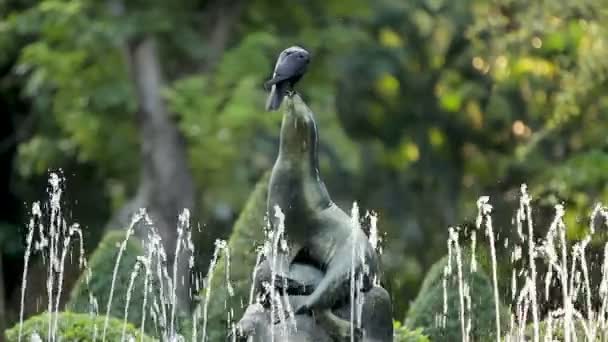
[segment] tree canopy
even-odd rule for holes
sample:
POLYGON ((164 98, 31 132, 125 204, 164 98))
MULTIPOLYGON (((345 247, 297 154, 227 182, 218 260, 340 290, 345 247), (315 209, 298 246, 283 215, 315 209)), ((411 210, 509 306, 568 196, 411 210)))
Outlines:
MULTIPOLYGON (((201 227, 196 239, 198 267, 204 272, 217 237, 225 239, 257 180, 272 166, 277 150, 280 115, 264 112, 265 93, 263 86, 281 49, 298 43, 312 52, 312 65, 297 88, 316 114, 320 131, 321 173, 333 197, 345 210, 356 200, 361 208, 378 213, 383 240, 385 281, 393 296, 396 318, 403 318, 422 281, 425 272, 446 250, 447 226, 471 223, 476 216, 476 198, 489 194, 499 210, 495 223, 499 234, 508 235, 512 228, 512 212, 521 183, 528 183, 535 204, 541 209, 563 202, 567 205, 568 238, 578 240, 587 229, 584 221, 595 202, 608 202, 608 142, 605 131, 608 118, 607 76, 608 72, 608 8, 603 1, 534 2, 519 0, 399 0, 362 1, 179 0, 175 1, 11 0, 0 2, 0 102, 5 110, 6 137, 0 139, 0 153, 6 162, 7 201, 17 210, 0 217, 0 246, 4 264, 19 270, 22 251, 5 241, 24 238, 18 228, 28 214, 22 203, 41 199, 48 170, 62 169, 67 179, 65 204, 85 227, 87 245, 96 246, 109 220, 135 197, 146 164, 141 161, 149 142, 141 132, 141 89, 134 80, 134 45, 152 38, 163 81, 159 97, 166 107, 169 126, 176 127, 194 184, 194 224, 201 227)), ((20 285, 7 280, 7 299, 20 285)), ((16 307, 8 305, 9 316, 14 320, 16 307)), ((551 215, 539 210, 540 223, 551 215)))

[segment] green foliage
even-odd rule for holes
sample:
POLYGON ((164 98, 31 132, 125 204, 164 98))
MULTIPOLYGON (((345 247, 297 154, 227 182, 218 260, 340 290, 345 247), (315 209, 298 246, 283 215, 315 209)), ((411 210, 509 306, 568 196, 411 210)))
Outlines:
POLYGON ((205 190, 202 206, 211 210, 218 203, 225 203, 234 208, 244 202, 248 194, 241 190, 249 187, 252 175, 258 175, 270 167, 272 162, 268 155, 263 138, 271 136, 281 119, 281 115, 272 115, 264 112, 265 94, 258 81, 265 77, 269 57, 265 51, 277 45, 276 39, 267 33, 255 32, 246 36, 240 44, 227 52, 217 66, 217 72, 211 76, 196 74, 176 80, 164 93, 171 111, 179 116, 180 127, 188 142, 190 163, 195 171, 196 182, 205 190), (248 63, 241 63, 246 59, 248 63))
POLYGON ((82 161, 94 161, 107 166, 109 172, 132 171, 129 166, 119 161, 129 152, 136 153, 136 142, 131 120, 125 120, 124 113, 134 111, 134 97, 130 90, 129 80, 123 72, 115 72, 124 68, 120 51, 106 48, 112 44, 112 27, 103 22, 103 18, 92 18, 87 12, 96 9, 94 5, 85 1, 76 1, 66 5, 53 1, 46 1, 19 14, 11 16, 5 23, 20 35, 38 35, 42 38, 31 43, 22 48, 16 69, 27 77, 23 95, 31 98, 43 112, 39 117, 44 127, 59 129, 57 133, 42 130, 39 135, 35 135, 20 148, 19 169, 23 176, 43 173, 50 167, 56 167, 58 160, 48 159, 48 151, 42 150, 51 148, 52 144, 36 144, 37 140, 49 139, 56 145, 50 156, 64 158, 71 155, 82 161), (107 144, 98 144, 103 140, 107 144))
MULTIPOLYGON (((264 230, 265 224, 266 203, 268 187, 269 176, 267 172, 257 184, 235 224, 232 235, 228 243, 231 261, 229 273, 230 280, 234 291, 231 296, 226 285, 226 259, 223 255, 212 274, 211 289, 207 327, 209 341, 219 341, 224 339, 229 326, 228 317, 229 308, 234 310, 233 320, 240 319, 249 300, 249 293, 251 286, 252 273, 254 269, 257 256, 256 246, 263 245, 265 238, 264 230)), ((206 289, 202 289, 200 295, 204 301, 206 289)))
MULTIPOLYGON (((164 95, 171 111, 179 117, 179 126, 188 141, 190 163, 195 171, 196 183, 204 189, 202 206, 208 210, 202 213, 207 216, 218 203, 224 203, 234 208, 240 207, 249 194, 241 189, 249 187, 252 179, 271 167, 276 149, 271 141, 276 139, 276 132, 281 120, 281 115, 264 112, 266 93, 261 86, 262 81, 269 73, 269 61, 276 57, 271 51, 279 51, 281 46, 277 37, 265 32, 253 31, 244 36, 239 44, 226 51, 216 67, 216 72, 211 75, 196 74, 177 79, 169 86, 164 95)), ((352 166, 355 162, 352 143, 348 141, 335 117, 321 113, 323 141, 332 141, 332 145, 344 155, 343 160, 352 166)), ((317 96, 326 96, 326 94, 313 94, 311 101, 314 105, 319 102, 317 96)), ((325 169, 329 167, 327 160, 323 160, 325 169)))
MULTIPOLYGON (((65 341, 91 342, 101 340, 105 320, 105 316, 98 316, 68 312, 60 312, 57 317, 57 336, 58 340, 65 341)), ((137 341, 154 342, 155 340, 145 335, 141 335, 140 330, 133 325, 128 323, 125 325, 122 319, 110 318, 105 336, 107 341, 120 341, 122 336, 123 328, 126 328, 125 333, 126 337, 132 336, 137 341)), ((56 318, 54 314, 45 313, 30 318, 23 323, 22 332, 22 336, 27 342, 32 334, 38 334, 42 341, 50 340, 48 333, 49 321, 56 318)), ((6 342, 17 342, 19 339, 19 323, 5 332, 6 342)))
POLYGON ((500 172, 525 174, 522 180, 530 183, 534 195, 543 196, 543 200, 551 204, 566 202, 572 209, 569 227, 575 230, 584 229, 584 225, 573 218, 589 210, 590 203, 607 198, 604 177, 594 172, 606 160, 605 142, 600 138, 603 134, 597 124, 608 109, 607 102, 598 95, 606 92, 605 78, 608 73, 608 63, 597 55, 606 53, 605 45, 608 35, 605 25, 601 24, 603 15, 598 15, 603 5, 586 6, 581 2, 576 1, 567 3, 556 3, 545 6, 512 3, 502 10, 497 10, 496 5, 480 3, 479 10, 495 12, 500 19, 493 25, 480 20, 472 28, 472 39, 479 62, 494 84, 491 101, 500 100, 501 105, 492 107, 491 115, 496 116, 507 105, 512 108, 521 107, 520 114, 512 118, 510 129, 516 148, 512 153, 504 156, 504 165, 510 167, 500 172), (514 100, 514 94, 524 103, 518 106, 514 100), (580 16, 568 16, 564 13, 580 12, 580 16), (509 26, 517 21, 517 27, 509 26), (534 25, 530 18, 536 18, 534 25))
MULTIPOLYGON (((601 336, 605 336, 606 331, 602 331, 601 327, 598 327, 598 331, 596 331, 596 339, 587 338, 584 327, 579 320, 575 320, 574 324, 574 328, 571 332, 578 340, 591 341, 601 340, 601 336)), ((551 327, 551 331, 552 341, 564 341, 564 332, 563 325, 558 321, 553 321, 551 327)), ((548 337, 548 320, 539 321, 539 336, 540 340, 546 340, 548 337)), ((525 327, 524 334, 524 339, 533 340, 534 336, 534 327, 532 322, 525 327)), ((511 337, 512 340, 518 339, 519 332, 515 332, 511 337)))
MULTIPOLYGON (((426 275, 419 293, 411 305, 406 317, 405 324, 409 327, 422 327, 424 332, 432 341, 462 341, 461 327, 459 289, 455 259, 452 260, 452 272, 447 281, 447 301, 448 309, 445 328, 438 325, 438 318, 443 314, 444 295, 443 284, 444 270, 448 263, 447 255, 434 264, 426 275)), ((470 289, 471 299, 471 310, 466 312, 467 317, 471 317, 471 332, 470 339, 475 340, 488 340, 496 334, 494 297, 492 284, 486 274, 480 269, 472 273, 469 266, 470 258, 463 254, 463 277, 470 289)), ((508 316, 501 302, 501 322, 505 325, 508 321, 508 316)))
POLYGON ((422 333, 422 329, 420 328, 413 330, 411 330, 404 326, 399 322, 395 320, 394 325, 394 337, 393 342, 430 342, 428 337, 422 333))
MULTIPOLYGON (((120 246, 125 238, 125 231, 109 231, 89 259, 90 278, 87 286, 87 269, 81 275, 71 292, 67 307, 71 311, 83 313, 95 312, 95 308, 91 304, 91 295, 98 302, 98 315, 105 315, 109 298, 113 272, 120 246)), ((110 311, 110 315, 121 320, 124 318, 125 303, 130 278, 138 257, 144 255, 143 248, 133 235, 128 241, 120 262, 114 287, 113 299, 110 311)), ((141 324, 143 314, 142 309, 144 293, 144 278, 141 274, 136 278, 129 308, 128 321, 137 326, 141 324)), ((146 326, 151 327, 151 322, 146 326)))
MULTIPOLYGON (((220 227, 232 225, 230 214, 241 210, 254 181, 273 164, 280 115, 263 112, 263 81, 270 75, 277 53, 287 45, 301 44, 313 52, 313 64, 297 88, 317 115, 321 136, 321 165, 323 177, 335 201, 346 206, 356 199, 362 208, 378 211, 381 231, 387 234, 384 247, 386 279, 395 294, 395 311, 404 313, 430 264, 445 252, 446 227, 475 216, 477 196, 489 194, 493 200, 511 198, 522 182, 529 183, 532 196, 547 205, 567 203, 568 238, 578 239, 586 230, 584 219, 593 203, 608 200, 606 126, 607 120, 608 32, 606 3, 589 1, 545 2, 469 0, 379 0, 312 1, 278 3, 270 0, 236 1, 227 11, 220 2, 164 1, 124 1, 124 15, 116 16, 107 2, 42 0, 0 2, 0 71, 0 98, 18 97, 25 108, 8 104, 7 109, 20 131, 15 136, 17 155, 13 179, 32 194, 36 178, 51 168, 63 168, 77 175, 92 175, 101 190, 85 193, 103 208, 118 209, 137 187, 141 138, 134 126, 136 96, 123 55, 124 41, 151 33, 157 40, 166 81, 165 99, 187 143, 188 156, 200 197, 200 217, 210 228, 208 241, 227 235, 220 227), (230 26, 218 36, 208 37, 209 27, 230 26), (223 12, 216 22, 208 18, 223 12), (214 41, 225 33, 225 42, 214 41)), ((496 236, 506 237, 512 233, 510 213, 495 218, 496 236)), ((89 214, 102 222, 112 215, 105 210, 94 210, 89 214)), ((509 251, 499 250, 499 260, 508 260, 509 251)))

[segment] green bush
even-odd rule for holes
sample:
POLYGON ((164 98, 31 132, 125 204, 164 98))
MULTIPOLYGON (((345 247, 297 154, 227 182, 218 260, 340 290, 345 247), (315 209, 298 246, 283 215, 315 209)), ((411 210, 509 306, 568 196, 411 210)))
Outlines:
POLYGON ((399 322, 395 320, 394 325, 394 335, 393 342, 430 342, 428 337, 422 333, 422 329, 420 328, 413 330, 411 330, 404 326, 399 322))
MULTIPOLYGON (((258 182, 248 200, 233 228, 232 234, 228 242, 231 257, 230 274, 231 283, 234 290, 234 297, 229 295, 225 282, 226 267, 222 257, 218 262, 211 283, 211 295, 208 307, 207 335, 210 341, 221 341, 225 340, 228 325, 227 313, 231 307, 234 311, 234 320, 240 319, 248 302, 252 275, 257 255, 256 246, 263 244, 265 238, 264 231, 269 174, 267 173, 258 182)), ((200 295, 202 299, 200 310, 201 314, 205 295, 204 288, 200 295)))
MULTIPOLYGON (((563 341, 564 339, 564 332, 562 322, 554 321, 552 325, 552 340, 563 341)), ((574 324, 574 330, 573 332, 576 336, 578 341, 587 341, 584 328, 580 321, 576 320, 574 324)), ((546 339, 548 325, 548 321, 539 321, 539 337, 542 342, 546 339)), ((529 323, 525 328, 524 335, 524 339, 527 340, 532 341, 534 336, 534 328, 533 323, 529 323)), ((608 331, 602 331, 600 326, 598 333, 596 331, 596 340, 598 341, 602 340, 602 337, 608 334, 608 331)), ((510 340, 515 341, 518 337, 518 332, 515 332, 512 336, 510 340)))
MULTIPOLYGON (((448 262, 447 255, 434 264, 426 275, 418 295, 410 307, 405 323, 409 328, 422 327, 424 333, 428 335, 432 341, 462 341, 461 328, 459 291, 456 273, 456 263, 453 259, 452 268, 452 273, 447 282, 447 296, 448 312, 445 327, 440 326, 437 319, 443 312, 444 295, 443 290, 443 271, 448 262)), ((463 275, 470 287, 471 301, 471 339, 475 341, 486 341, 491 339, 496 333, 494 296, 492 283, 480 266, 476 272, 470 273, 470 256, 463 252, 463 275)), ((501 330, 508 322, 508 314, 501 302, 500 306, 501 318, 501 330)))
MULTIPOLYGON (((86 284, 86 270, 80 277, 71 292, 67 306, 67 310, 82 313, 90 313, 92 309, 89 298, 90 293, 96 298, 98 303, 98 315, 105 315, 109 298, 113 272, 120 245, 125 237, 125 230, 108 232, 90 258, 89 263, 91 274, 89 285, 86 284)), ((143 256, 144 252, 141 243, 133 235, 129 240, 120 262, 114 287, 113 299, 110 311, 110 315, 122 320, 124 316, 125 302, 127 295, 127 291, 131 275, 138 256, 143 256)), ((144 273, 143 266, 135 281, 134 288, 132 292, 128 315, 128 321, 137 326, 141 325, 142 314, 144 273)), ((148 315, 146 326, 152 328, 152 325, 148 315)), ((151 331, 146 328, 147 333, 151 331)))
MULTIPOLYGON (((85 314, 66 312, 60 312, 57 321, 57 336, 59 341, 81 342, 96 341, 101 341, 103 331, 105 316, 97 316, 85 314)), ((48 335, 48 328, 49 320, 54 316, 46 313, 32 317, 23 323, 22 332, 22 341, 29 341, 30 337, 35 333, 39 335, 43 341, 49 340, 48 335)), ((122 320, 110 317, 106 333, 106 341, 120 341, 124 325, 122 320)), ((144 341, 156 341, 148 336, 140 334, 139 330, 128 322, 126 326, 125 336, 133 336, 137 342, 144 341)), ((17 342, 19 339, 19 323, 5 332, 6 342, 17 342)))

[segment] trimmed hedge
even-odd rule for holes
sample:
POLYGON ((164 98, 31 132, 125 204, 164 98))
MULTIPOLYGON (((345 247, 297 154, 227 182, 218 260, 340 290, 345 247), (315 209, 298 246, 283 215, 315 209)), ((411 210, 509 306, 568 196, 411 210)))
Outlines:
MULTIPOLYGON (((563 322, 559 321, 554 321, 552 329, 552 340, 563 341, 564 337, 563 322)), ((573 332, 576 336, 578 341, 587 341, 584 329, 580 321, 576 320, 574 324, 574 328, 573 332)), ((548 322, 544 320, 539 322, 539 337, 542 342, 547 338, 548 322)), ((534 337, 534 328, 533 323, 529 323, 526 327, 524 333, 524 339, 532 341, 534 337)), ((602 337, 608 335, 608 331, 602 331, 600 326, 599 331, 595 333, 597 341, 600 341, 602 337)), ((511 336, 511 340, 513 341, 517 339, 518 331, 515 334, 511 336)))
MULTIPOLYGON (((234 296, 230 297, 225 282, 226 269, 223 255, 218 261, 217 266, 213 273, 213 278, 211 282, 211 295, 208 307, 207 337, 211 341, 224 341, 228 330, 227 312, 232 308, 234 312, 233 320, 238 321, 244 313, 245 307, 248 303, 252 274, 257 256, 256 247, 263 244, 265 237, 264 232, 268 185, 270 173, 266 173, 257 183, 233 228, 232 234, 228 242, 231 260, 230 277, 232 286, 234 290, 234 296)), ((205 296, 205 288, 200 292, 201 302, 201 315, 205 296)), ((203 328, 201 320, 199 331, 203 328)))
MULTIPOLYGON (((93 316, 88 314, 84 314, 67 312, 60 312, 58 317, 57 330, 57 336, 59 341, 74 341, 78 342, 101 341, 103 331, 105 316, 93 316)), ((22 341, 29 341, 33 334, 38 334, 42 341, 48 341, 48 329, 49 319, 55 316, 44 313, 33 317, 23 323, 22 334, 22 341)), ((110 317, 106 334, 106 341, 120 341, 124 324, 122 320, 110 317)), ((137 342, 141 341, 150 342, 157 340, 145 335, 141 335, 139 329, 127 322, 125 334, 126 337, 133 336, 137 342)), ((5 332, 6 342, 17 342, 19 339, 19 323, 5 332)))
MULTIPOLYGON (((443 271, 448 262, 449 257, 445 256, 433 265, 424 279, 420 292, 410 307, 405 323, 409 328, 422 327, 425 334, 429 336, 431 341, 461 341, 462 339, 459 311, 460 306, 458 284, 456 277, 456 261, 452 260, 452 273, 447 282, 447 293, 448 313, 445 328, 437 325, 437 317, 443 313, 443 271)), ((490 340, 496 333, 494 296, 492 283, 480 266, 475 273, 470 273, 470 257, 467 253, 463 253, 463 275, 470 287, 471 301, 471 339, 475 341, 483 341, 490 340)), ((502 331, 508 322, 508 314, 501 302, 500 306, 502 331)))
MULTIPOLYGON (((91 270, 91 276, 89 286, 86 285, 86 274, 83 272, 72 290, 66 307, 68 311, 83 313, 90 313, 92 308, 89 299, 89 291, 94 295, 98 303, 99 315, 105 316, 112 280, 112 276, 120 245, 124 240, 126 232, 122 230, 115 230, 107 233, 89 260, 89 266, 91 270)), ((122 320, 124 316, 125 303, 130 277, 138 256, 144 256, 144 251, 140 242, 135 236, 131 236, 121 259, 114 288, 113 298, 110 315, 122 320)), ((142 267, 133 287, 127 320, 137 326, 141 325, 144 290, 144 271, 142 267)), ((146 325, 148 334, 152 327, 152 323, 148 315, 146 325)))

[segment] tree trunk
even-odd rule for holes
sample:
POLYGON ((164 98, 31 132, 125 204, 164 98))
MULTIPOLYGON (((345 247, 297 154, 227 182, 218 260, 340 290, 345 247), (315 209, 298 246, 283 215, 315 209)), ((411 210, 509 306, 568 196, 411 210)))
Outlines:
POLYGON ((204 16, 202 31, 202 35, 206 43, 207 57, 200 70, 203 73, 209 73, 218 63, 226 49, 231 35, 236 23, 242 12, 246 3, 241 0, 215 0, 207 3, 204 16))
MULTIPOLYGON (((167 256, 167 263, 170 273, 174 262, 177 237, 177 227, 178 215, 185 209, 193 210, 195 198, 193 177, 188 165, 184 139, 175 124, 170 118, 161 95, 163 84, 162 73, 154 37, 148 35, 139 40, 128 42, 125 47, 125 53, 137 95, 138 109, 136 120, 140 135, 141 151, 141 174, 139 187, 135 197, 126 204, 112 221, 112 226, 124 227, 129 224, 130 217, 140 208, 146 208, 162 240, 167 256)), ((177 302, 179 311, 189 310, 189 293, 190 281, 188 262, 185 252, 179 255, 177 274, 177 302)))
MULTIPOLYGON (((187 209, 192 210, 194 206, 195 193, 193 177, 188 165, 186 147, 182 136, 175 124, 169 117, 166 107, 161 97, 163 83, 160 65, 154 39, 149 35, 139 42, 129 44, 128 51, 133 80, 137 89, 139 107, 137 119, 141 138, 142 170, 139 189, 137 197, 143 198, 144 203, 156 225, 163 240, 167 252, 169 265, 173 265, 174 255, 177 238, 177 217, 182 210, 187 209)), ((185 309, 189 301, 188 296, 189 290, 188 259, 181 255, 178 265, 178 281, 182 286, 178 293, 179 305, 185 309)))
MULTIPOLYGON (((125 58, 128 62, 133 82, 136 89, 138 102, 137 124, 141 138, 141 175, 139 187, 135 197, 126 204, 111 221, 111 227, 124 227, 128 224, 133 213, 140 208, 146 208, 162 238, 168 258, 168 266, 172 268, 177 237, 177 217, 184 208, 193 209, 195 200, 195 193, 193 177, 188 165, 184 139, 175 124, 169 117, 166 106, 162 99, 161 92, 164 84, 161 65, 154 37, 148 34, 139 39, 126 42, 124 48, 125 58)), ((204 30, 204 34, 210 53, 201 69, 202 73, 208 73, 217 62, 225 49, 232 29, 243 8, 243 2, 238 0, 211 2, 206 10, 206 19, 214 25, 204 30)), ((188 274, 188 260, 185 255, 179 255, 177 283, 181 286, 177 293, 179 307, 187 310, 190 304, 189 289, 191 280, 188 274)), ((112 12, 118 17, 126 15, 123 0, 110 0, 109 4, 112 12)))

